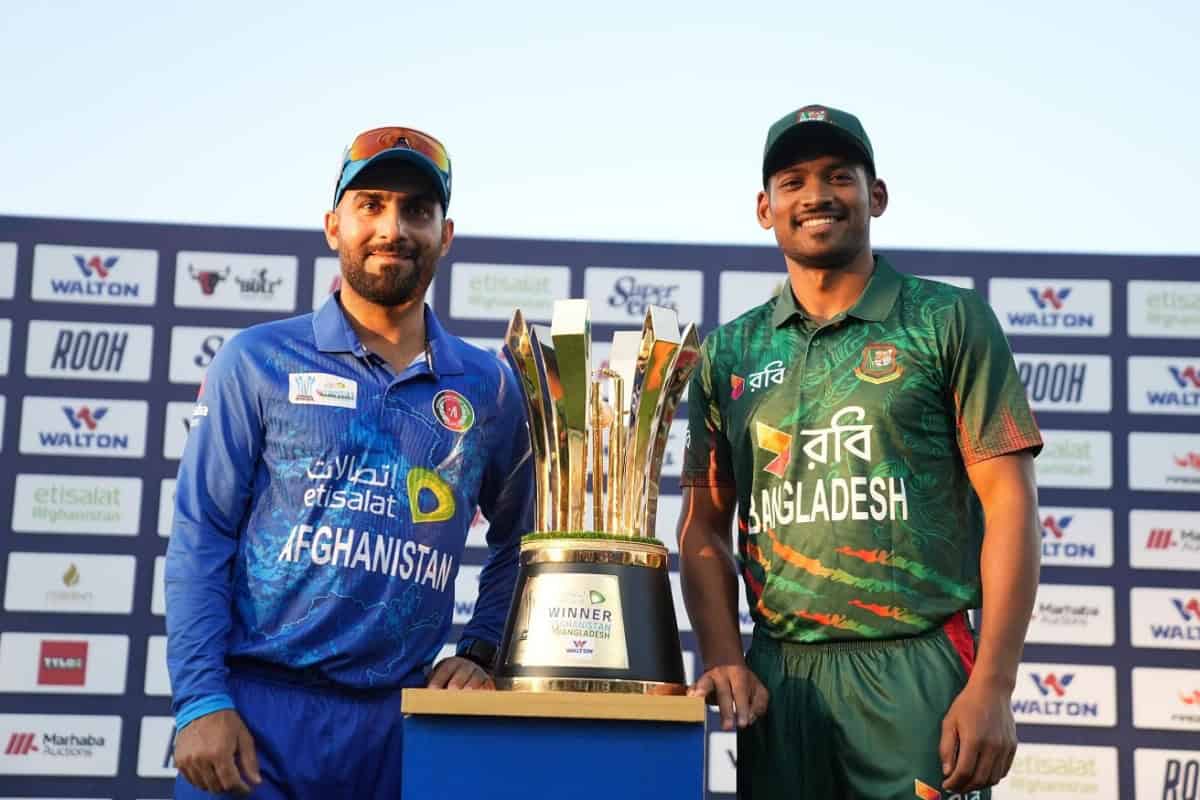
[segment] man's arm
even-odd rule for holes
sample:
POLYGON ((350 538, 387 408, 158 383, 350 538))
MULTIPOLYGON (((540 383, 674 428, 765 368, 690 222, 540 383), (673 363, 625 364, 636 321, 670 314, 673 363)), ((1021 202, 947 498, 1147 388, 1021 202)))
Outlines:
POLYGON ((487 445, 488 462, 480 489, 479 506, 489 523, 487 538, 489 554, 480 574, 478 595, 473 616, 464 629, 458 648, 459 655, 438 662, 427 683, 430 688, 468 689, 494 688, 490 674, 491 668, 473 659, 479 650, 498 648, 517 577, 520 537, 531 529, 535 494, 531 449, 523 405, 513 376, 506 366, 500 364, 498 407, 494 432, 487 445))
POLYGON ((737 613, 738 580, 731 538, 731 532, 736 496, 734 488, 696 486, 683 488, 682 511, 678 527, 680 570, 685 604, 699 642, 702 659, 706 670, 689 691, 689 695, 706 697, 719 707, 724 730, 748 726, 766 711, 768 699, 767 690, 745 664, 737 613))
POLYGON ((249 503, 254 472, 261 451, 262 425, 253 388, 246 385, 237 337, 223 347, 207 371, 177 477, 175 510, 165 569, 167 656, 178 735, 174 754, 180 770, 192 784, 215 794, 228 791, 247 792, 260 781, 252 736, 235 710, 228 689, 225 659, 232 622, 231 574, 240 528, 249 503))
POLYGON ((963 792, 997 784, 1007 773, 1015 756, 1016 734, 1010 703, 1039 579, 1040 545, 1033 457, 1028 451, 985 459, 967 468, 968 476, 981 501, 985 515, 985 530, 981 555, 981 576, 983 596, 983 619, 978 654, 966 686, 953 703, 944 720, 940 748, 946 789, 963 792))

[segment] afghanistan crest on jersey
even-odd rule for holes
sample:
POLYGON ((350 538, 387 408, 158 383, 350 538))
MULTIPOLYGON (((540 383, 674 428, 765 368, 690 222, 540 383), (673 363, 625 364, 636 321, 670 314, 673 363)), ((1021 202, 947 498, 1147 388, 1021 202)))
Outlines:
POLYGON ((898 364, 898 351, 894 345, 883 343, 869 343, 863 350, 860 365, 854 369, 854 374, 861 380, 875 384, 885 383, 898 379, 903 373, 903 367, 898 364))

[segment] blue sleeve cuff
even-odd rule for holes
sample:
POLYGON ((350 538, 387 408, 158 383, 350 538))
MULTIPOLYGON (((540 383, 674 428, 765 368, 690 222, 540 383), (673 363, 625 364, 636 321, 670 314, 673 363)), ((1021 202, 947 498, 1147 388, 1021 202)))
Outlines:
POLYGON ((194 720, 217 711, 236 708, 230 695, 220 694, 201 698, 187 705, 176 714, 176 731, 180 731, 194 720))

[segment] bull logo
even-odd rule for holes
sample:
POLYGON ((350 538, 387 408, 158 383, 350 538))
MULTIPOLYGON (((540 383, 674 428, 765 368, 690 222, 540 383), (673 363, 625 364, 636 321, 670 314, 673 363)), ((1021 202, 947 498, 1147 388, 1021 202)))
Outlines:
POLYGON ((231 271, 229 266, 226 267, 223 273, 213 270, 196 271, 190 263, 188 269, 190 276, 199 283, 203 294, 206 296, 212 296, 220 282, 229 278, 231 271))

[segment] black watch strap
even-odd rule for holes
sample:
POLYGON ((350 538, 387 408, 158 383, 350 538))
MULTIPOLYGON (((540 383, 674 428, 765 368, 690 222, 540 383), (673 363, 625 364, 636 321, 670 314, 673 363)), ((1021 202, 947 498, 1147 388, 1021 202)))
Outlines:
POLYGON ((490 673, 493 669, 497 652, 497 645, 487 641, 475 639, 463 639, 457 646, 456 655, 474 662, 490 673))

